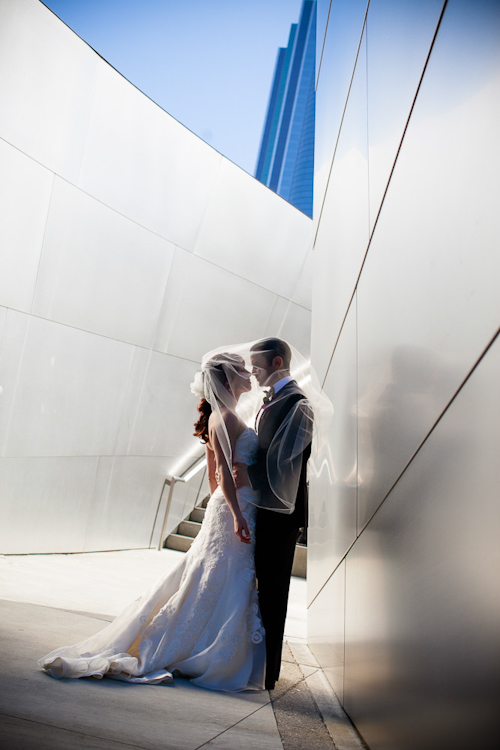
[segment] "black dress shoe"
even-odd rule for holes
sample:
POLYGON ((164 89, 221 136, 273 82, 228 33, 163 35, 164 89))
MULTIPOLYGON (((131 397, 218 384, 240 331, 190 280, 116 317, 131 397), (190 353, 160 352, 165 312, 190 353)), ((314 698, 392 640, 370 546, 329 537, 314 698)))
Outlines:
POLYGON ((274 680, 266 679, 265 682, 265 689, 268 690, 274 690, 275 688, 275 682, 274 680))

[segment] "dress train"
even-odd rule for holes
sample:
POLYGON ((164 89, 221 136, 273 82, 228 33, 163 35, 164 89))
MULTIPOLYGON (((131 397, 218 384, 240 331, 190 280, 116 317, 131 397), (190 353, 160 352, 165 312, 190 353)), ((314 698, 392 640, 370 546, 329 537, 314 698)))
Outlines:
MULTIPOLYGON (((152 684, 171 681, 176 674, 188 677, 195 684, 209 689, 226 691, 263 690, 265 673, 265 638, 259 611, 255 579, 254 554, 255 516, 254 493, 248 486, 238 491, 238 502, 248 524, 252 539, 252 544, 241 544, 234 532, 232 515, 220 488, 216 489, 209 501, 201 530, 183 559, 137 599, 128 605, 108 627, 90 638, 76 645, 56 649, 39 661, 38 665, 55 678, 108 677, 129 682, 152 684)), ((240 435, 235 446, 235 460, 241 463, 252 463, 257 444, 255 432, 249 428, 240 435)))

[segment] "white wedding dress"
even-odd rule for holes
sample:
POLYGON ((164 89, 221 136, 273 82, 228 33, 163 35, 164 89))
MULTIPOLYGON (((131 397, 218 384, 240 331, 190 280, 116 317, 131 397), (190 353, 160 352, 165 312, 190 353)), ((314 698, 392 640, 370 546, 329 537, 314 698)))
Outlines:
MULTIPOLYGON (((131 682, 152 684, 172 681, 172 673, 189 677, 194 684, 210 689, 226 691, 264 690, 265 664, 265 639, 259 612, 254 569, 255 506, 252 502, 255 493, 248 486, 238 491, 238 500, 249 527, 253 543, 247 545, 239 541, 234 531, 233 518, 219 486, 210 498, 202 527, 190 549, 176 567, 163 576, 141 596, 126 607, 108 627, 85 641, 73 646, 57 648, 39 661, 37 665, 56 678, 107 677, 131 682)), ((248 427, 236 440, 233 462, 252 464, 257 448, 257 435, 248 427)))

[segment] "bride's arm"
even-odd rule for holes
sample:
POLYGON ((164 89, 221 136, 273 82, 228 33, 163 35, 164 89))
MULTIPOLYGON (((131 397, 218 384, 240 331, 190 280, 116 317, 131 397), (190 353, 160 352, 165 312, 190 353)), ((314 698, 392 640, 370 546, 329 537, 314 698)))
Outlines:
POLYGON ((208 476, 208 480, 210 495, 212 495, 218 485, 216 477, 216 465, 215 461, 214 452, 207 444, 206 446, 207 470, 208 476))
MULTIPOLYGON (((244 543, 250 543, 251 539, 247 523, 239 507, 234 483, 232 473, 229 469, 224 453, 218 439, 215 427, 215 420, 219 417, 214 414, 210 416, 209 425, 209 439, 213 449, 217 474, 219 478, 219 484, 233 516, 234 522, 234 530, 240 541, 244 543)), ((226 425, 232 446, 234 446, 234 429, 230 422, 226 422, 226 425)))

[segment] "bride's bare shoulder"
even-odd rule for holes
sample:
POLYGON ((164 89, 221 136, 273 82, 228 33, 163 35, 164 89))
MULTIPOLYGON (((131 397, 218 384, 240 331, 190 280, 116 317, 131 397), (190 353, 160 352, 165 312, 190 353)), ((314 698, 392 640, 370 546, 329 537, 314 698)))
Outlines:
POLYGON ((224 410, 212 412, 209 419, 209 431, 215 429, 223 423, 228 432, 231 437, 236 436, 241 432, 240 419, 233 411, 224 409, 224 410))

